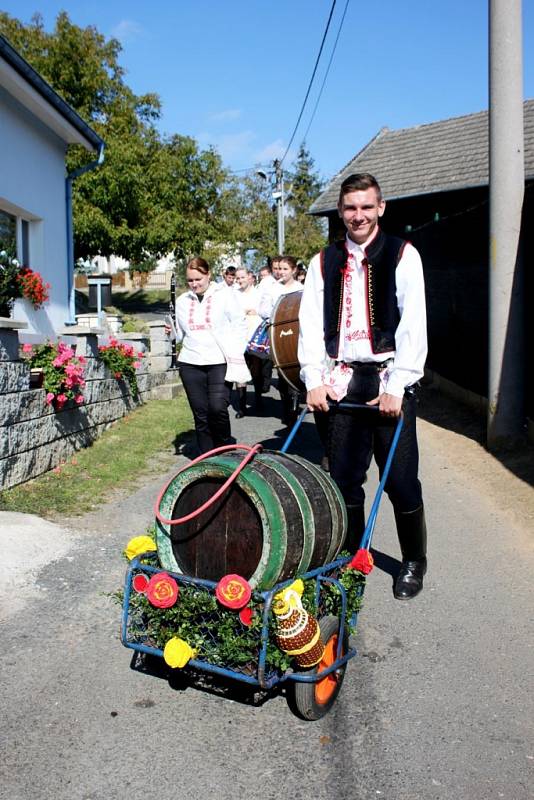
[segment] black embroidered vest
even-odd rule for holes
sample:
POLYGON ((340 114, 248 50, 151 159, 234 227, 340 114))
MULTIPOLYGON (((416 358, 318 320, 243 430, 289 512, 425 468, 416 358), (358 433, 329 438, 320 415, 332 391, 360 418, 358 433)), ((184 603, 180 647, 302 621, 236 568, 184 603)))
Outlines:
MULTIPOLYGON (((400 319, 396 295, 395 271, 401 257, 406 242, 398 237, 391 236, 381 230, 366 249, 364 259, 362 263, 366 271, 366 286, 367 318, 372 352, 378 354, 395 350, 395 332, 400 319)), ((321 265, 324 281, 324 334, 326 350, 331 358, 337 359, 339 350, 341 321, 344 297, 344 272, 346 268, 348 255, 345 240, 341 240, 328 246, 321 251, 321 265)))

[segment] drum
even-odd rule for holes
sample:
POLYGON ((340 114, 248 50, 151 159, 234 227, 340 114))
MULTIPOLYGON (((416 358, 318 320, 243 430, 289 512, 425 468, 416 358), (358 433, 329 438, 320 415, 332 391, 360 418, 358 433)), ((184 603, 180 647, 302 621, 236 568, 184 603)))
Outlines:
POLYGON ((282 374, 290 386, 300 393, 305 391, 305 387, 299 376, 300 370, 297 353, 298 349, 299 327, 298 317, 299 313, 302 291, 298 291, 282 295, 275 304, 271 317, 270 332, 270 356, 274 365, 282 374))

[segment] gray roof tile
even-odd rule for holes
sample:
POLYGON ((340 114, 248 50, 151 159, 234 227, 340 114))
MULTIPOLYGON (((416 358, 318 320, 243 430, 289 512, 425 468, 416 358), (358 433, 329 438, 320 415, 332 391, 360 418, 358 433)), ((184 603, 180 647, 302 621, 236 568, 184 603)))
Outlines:
MULTIPOLYGON (((322 214, 336 209, 341 181, 351 173, 370 172, 378 178, 386 200, 478 186, 488 184, 488 111, 473 114, 399 130, 384 128, 344 167, 336 175, 309 209, 312 214, 322 214)), ((534 98, 524 102, 524 135, 525 175, 527 179, 534 178, 534 98)))

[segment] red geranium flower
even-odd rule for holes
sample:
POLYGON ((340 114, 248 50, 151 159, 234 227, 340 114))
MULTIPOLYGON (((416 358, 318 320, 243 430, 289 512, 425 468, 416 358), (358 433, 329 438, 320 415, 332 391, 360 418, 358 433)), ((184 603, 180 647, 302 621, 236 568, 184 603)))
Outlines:
POLYGON ((178 586, 175 580, 165 572, 161 572, 153 575, 148 584, 145 591, 146 597, 153 606, 160 608, 168 608, 174 605, 178 597, 179 591, 178 586))
POLYGON ((369 574, 372 570, 374 566, 374 562, 373 557, 368 549, 359 549, 349 564, 350 567, 365 574, 369 574))

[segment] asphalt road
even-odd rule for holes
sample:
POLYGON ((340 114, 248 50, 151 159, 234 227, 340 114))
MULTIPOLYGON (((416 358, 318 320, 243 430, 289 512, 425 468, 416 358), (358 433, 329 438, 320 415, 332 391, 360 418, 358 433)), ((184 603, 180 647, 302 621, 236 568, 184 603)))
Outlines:
MULTIPOLYGON (((531 486, 485 452, 473 437, 477 425, 451 417, 451 408, 438 408, 431 392, 422 405, 420 428, 421 459, 429 533, 429 570, 422 595, 407 604, 393 600, 391 575, 397 566, 398 550, 388 498, 382 503, 374 541, 379 567, 370 576, 356 640, 359 654, 349 665, 342 691, 331 713, 318 722, 304 722, 292 715, 282 694, 254 704, 240 693, 224 696, 131 668, 132 656, 118 641, 120 610, 106 594, 120 586, 125 569, 120 550, 131 536, 142 533, 151 521, 154 496, 173 469, 83 517, 61 520, 59 528, 32 526, 45 555, 4 585, 0 663, 2 687, 0 797, 12 800, 109 800, 119 799, 197 800, 215 795, 262 800, 371 800, 523 800, 534 797, 534 710, 532 633, 534 566, 534 493, 531 486)), ((278 448, 282 444, 276 419, 268 414, 234 422, 238 441, 263 440, 278 448)), ((321 453, 312 423, 306 421, 293 449, 318 462, 321 453)), ((514 471, 525 475, 525 461, 510 459, 514 471)), ((267 412, 278 412, 273 390, 267 412)), ((367 487, 371 496, 376 479, 372 475, 367 487)))

